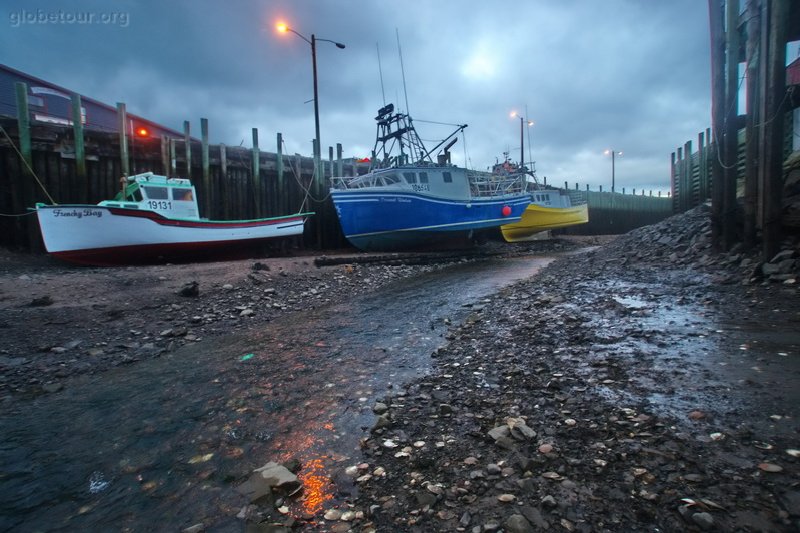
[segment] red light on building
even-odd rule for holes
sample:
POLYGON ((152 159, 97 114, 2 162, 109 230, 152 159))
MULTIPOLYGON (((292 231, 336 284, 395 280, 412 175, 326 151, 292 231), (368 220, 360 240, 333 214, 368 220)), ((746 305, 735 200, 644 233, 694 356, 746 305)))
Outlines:
POLYGON ((144 127, 140 127, 136 129, 136 135, 140 137, 148 137, 150 133, 148 129, 144 127))

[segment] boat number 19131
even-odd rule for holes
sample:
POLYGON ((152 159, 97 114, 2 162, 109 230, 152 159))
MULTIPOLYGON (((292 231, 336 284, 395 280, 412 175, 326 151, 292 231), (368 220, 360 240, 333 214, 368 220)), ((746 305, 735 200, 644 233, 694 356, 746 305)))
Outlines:
POLYGON ((172 205, 171 201, 157 200, 148 200, 148 207, 153 210, 167 210, 172 209, 172 205))

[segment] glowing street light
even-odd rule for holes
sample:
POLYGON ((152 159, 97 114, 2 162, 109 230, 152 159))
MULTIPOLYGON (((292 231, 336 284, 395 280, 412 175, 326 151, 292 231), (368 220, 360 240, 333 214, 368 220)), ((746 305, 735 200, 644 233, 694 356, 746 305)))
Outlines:
POLYGON ((335 41, 327 39, 318 39, 312 33, 310 40, 290 27, 284 22, 278 22, 276 25, 277 32, 284 33, 290 32, 293 33, 308 43, 311 47, 312 63, 313 85, 314 116, 315 120, 315 144, 314 149, 315 171, 319 173, 321 158, 320 130, 319 117, 318 92, 316 56, 316 42, 321 41, 330 42, 340 49, 344 49, 345 45, 335 41))
MULTIPOLYGON (((509 116, 512 118, 518 117, 520 120, 520 168, 524 168, 524 129, 525 119, 517 111, 512 111, 509 116)), ((529 127, 534 125, 533 121, 528 120, 527 124, 529 127)))
POLYGON ((612 176, 611 193, 615 192, 615 155, 623 156, 623 152, 618 150, 618 152, 613 149, 606 149, 604 152, 605 155, 611 155, 612 161, 612 176))

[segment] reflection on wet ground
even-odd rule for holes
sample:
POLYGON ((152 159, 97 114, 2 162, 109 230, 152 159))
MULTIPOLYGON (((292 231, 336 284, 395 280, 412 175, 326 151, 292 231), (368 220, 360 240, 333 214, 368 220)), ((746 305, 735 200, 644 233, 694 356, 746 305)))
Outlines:
POLYGON ((428 371, 431 352, 441 343, 448 324, 461 321, 481 299, 516 280, 528 277, 553 259, 540 257, 490 260, 459 265, 389 285, 372 294, 276 320, 259 331, 197 343, 158 359, 75 380, 62 392, 19 403, 0 415, 0 530, 41 531, 118 530, 180 529, 203 521, 214 530, 239 530, 242 522, 235 516, 246 502, 231 488, 253 469, 269 461, 299 460, 303 467, 299 475, 305 485, 304 500, 291 512, 312 514, 331 502, 335 488, 343 495, 353 488, 340 471, 355 459, 359 439, 374 420, 370 406, 395 385, 428 371))
MULTIPOLYGON (((748 414, 754 430, 767 440, 775 428, 775 419, 800 416, 800 328, 792 327, 798 318, 777 312, 764 314, 756 320, 735 315, 735 310, 718 308, 707 296, 675 298, 668 285, 613 281, 609 284, 592 284, 590 293, 598 295, 597 300, 585 303, 589 327, 595 340, 583 366, 586 373, 597 379, 593 391, 615 404, 644 404, 655 412, 685 421, 689 412, 696 409, 714 413, 721 424, 728 415, 735 415, 731 420, 740 420, 748 414), (606 360, 626 358, 629 371, 618 375, 606 371, 606 360), (617 313, 593 312, 602 307, 616 309, 617 313), (778 412, 787 405, 796 407, 792 413, 778 412), (616 386, 617 381, 626 381, 627 387, 616 386)), ((687 284, 703 282, 689 276, 687 284)))

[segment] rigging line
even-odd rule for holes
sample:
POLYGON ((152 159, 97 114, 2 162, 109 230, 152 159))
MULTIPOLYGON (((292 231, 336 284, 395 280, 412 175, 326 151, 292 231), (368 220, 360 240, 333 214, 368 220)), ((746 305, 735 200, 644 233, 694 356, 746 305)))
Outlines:
POLYGON ((414 121, 417 122, 432 124, 443 125, 455 127, 459 127, 462 125, 460 124, 442 122, 417 119, 415 117, 414 121))
POLYGON ((14 150, 19 156, 22 161, 36 181, 44 193, 53 205, 58 205, 49 193, 38 177, 25 158, 14 143, 2 125, 0 125, 0 130, 6 138, 11 145, 14 150))
POLYGON ((379 43, 376 42, 376 46, 378 62, 379 72, 380 77, 381 89, 383 104, 385 107, 386 102, 384 86, 384 82, 382 72, 381 60, 380 56, 379 43))
POLYGON ((400 61, 404 92, 406 108, 405 113, 410 115, 410 111, 408 101, 407 92, 402 53, 399 36, 399 31, 396 27, 396 36, 398 48, 398 52, 400 61))

